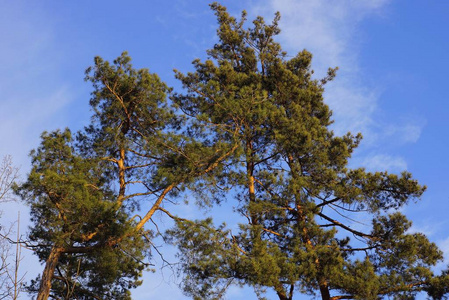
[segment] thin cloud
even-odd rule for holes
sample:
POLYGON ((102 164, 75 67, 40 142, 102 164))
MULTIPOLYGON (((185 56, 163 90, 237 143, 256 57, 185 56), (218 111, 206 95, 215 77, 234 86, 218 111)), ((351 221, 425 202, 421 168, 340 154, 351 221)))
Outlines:
POLYGON ((386 127, 385 134, 386 135, 393 138, 398 141, 405 143, 413 143, 417 142, 420 136, 425 123, 426 122, 412 121, 396 125, 390 125, 386 127))
MULTIPOLYGON (((68 88, 58 77, 60 69, 58 65, 60 55, 57 51, 55 38, 54 27, 43 12, 36 10, 32 10, 20 3, 10 2, 3 5, 0 14, 1 24, 6 26, 0 26, 0 35, 2 39, 2 46, 0 50, 0 89, 2 96, 0 100, 0 116, 1 124, 0 139, 7 142, 0 145, 0 155, 11 154, 17 164, 24 166, 28 164, 27 156, 30 150, 37 145, 40 134, 43 130, 50 130, 59 125, 65 127, 63 110, 73 98, 68 88)), ((26 171, 27 167, 23 167, 22 172, 26 171)))
MULTIPOLYGON (((28 153, 38 145, 41 132, 67 126, 64 110, 73 98, 69 89, 59 77, 60 72, 59 61, 60 55, 57 51, 54 28, 46 15, 36 7, 31 8, 29 3, 3 1, 0 13, 0 35, 2 42, 0 49, 0 108, 0 158, 7 154, 11 154, 15 165, 20 167, 22 179, 29 170, 29 162, 28 153)), ((21 211, 20 234, 27 232, 29 209, 21 203, 12 202, 2 206, 3 215, 0 223, 5 224, 16 221, 18 211, 21 211)), ((20 272, 26 273, 26 280, 32 279, 41 268, 36 257, 30 251, 24 250, 23 254, 24 258, 20 265, 20 272)))
POLYGON ((334 126, 336 133, 340 135, 344 134, 349 131, 355 134, 359 132, 363 133, 364 137, 364 142, 375 137, 375 134, 372 129, 375 124, 372 117, 377 108, 377 101, 379 97, 379 93, 378 92, 359 85, 352 84, 350 80, 345 79, 340 82, 331 85, 325 94, 325 99, 332 109, 337 120, 334 126))
POLYGON ((388 13, 389 0, 360 1, 352 0, 333 1, 319 0, 312 1, 302 0, 270 0, 262 4, 254 5, 255 12, 265 16, 267 20, 272 19, 272 11, 279 11, 282 17, 280 23, 281 31, 280 40, 286 50, 292 55, 305 48, 314 54, 313 67, 318 78, 323 77, 329 67, 339 67, 336 80, 327 86, 325 98, 333 111, 336 122, 333 128, 337 134, 343 134, 349 131, 355 133, 361 131, 368 143, 372 144, 393 134, 401 137, 395 141, 410 142, 418 141, 424 122, 391 125, 388 121, 373 117, 379 112, 377 103, 382 94, 382 88, 368 85, 363 79, 364 75, 359 62, 359 56, 365 37, 359 28, 362 21, 372 17, 382 17, 388 13))
POLYGON ((434 235, 441 227, 440 224, 434 224, 430 225, 426 224, 416 225, 414 222, 413 224, 409 230, 407 230, 407 233, 410 234, 420 233, 424 234, 428 237, 430 237, 434 235))
POLYGON ((441 269, 446 268, 449 264, 449 237, 443 240, 440 240, 437 244, 439 248, 443 253, 444 259, 444 261, 437 266, 437 269, 441 269))
POLYGON ((315 62, 314 66, 317 71, 324 72, 328 67, 340 66, 346 70, 352 72, 358 69, 357 62, 357 56, 360 36, 357 31, 358 24, 367 17, 374 14, 380 14, 389 1, 337 1, 331 2, 323 0, 310 1, 304 0, 271 0, 265 5, 256 6, 256 11, 264 15, 272 14, 273 11, 280 11, 282 16, 281 27, 283 32, 281 38, 288 48, 298 50, 305 48, 309 49, 315 56, 315 62))
POLYGON ((387 170, 391 172, 399 172, 403 171, 407 169, 407 164, 403 157, 396 156, 392 156, 384 154, 378 154, 366 157, 360 165, 370 171, 387 170))
POLYGON ((355 132, 363 132, 365 137, 373 135, 371 129, 374 123, 372 116, 377 108, 377 102, 380 95, 379 91, 372 87, 365 86, 361 80, 362 74, 359 65, 359 57, 361 43, 363 36, 357 29, 360 22, 369 16, 375 14, 380 14, 389 1, 342 1, 330 3, 324 0, 311 1, 275 0, 270 0, 265 8, 258 6, 258 11, 281 11, 281 27, 282 31, 280 39, 291 55, 304 48, 312 52, 314 56, 313 66, 317 77, 323 77, 329 67, 339 67, 338 75, 335 81, 327 86, 326 100, 333 111, 336 122, 334 128, 337 134, 343 134, 348 131, 355 132))
POLYGON ((28 160, 27 156, 30 150, 37 146, 41 132, 53 129, 59 124, 63 127, 65 126, 63 116, 57 114, 71 101, 71 96, 64 87, 63 87, 53 93, 31 97, 17 93, 17 96, 9 97, 0 104, 0 115, 2 127, 6 129, 0 132, 0 140, 9 142, 1 144, 0 153, 13 155, 16 162, 23 166, 27 165, 28 160))

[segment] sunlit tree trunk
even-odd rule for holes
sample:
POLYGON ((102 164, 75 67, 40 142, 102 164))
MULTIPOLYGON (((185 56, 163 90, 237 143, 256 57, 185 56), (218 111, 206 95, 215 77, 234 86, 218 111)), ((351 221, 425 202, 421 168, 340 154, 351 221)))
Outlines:
POLYGON ((38 293, 37 300, 44 300, 48 299, 50 293, 51 287, 51 283, 55 269, 58 263, 60 257, 64 249, 56 246, 53 246, 51 251, 46 262, 44 270, 42 274, 41 284, 38 293))

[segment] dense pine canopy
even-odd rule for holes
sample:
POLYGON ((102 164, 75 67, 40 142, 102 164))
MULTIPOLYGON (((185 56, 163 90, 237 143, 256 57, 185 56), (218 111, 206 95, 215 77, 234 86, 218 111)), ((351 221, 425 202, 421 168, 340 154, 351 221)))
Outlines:
POLYGON ((331 129, 331 111, 323 100, 324 85, 335 77, 336 69, 330 69, 324 79, 314 79, 311 67, 312 55, 305 50, 292 57, 283 52, 275 38, 279 31, 277 14, 271 24, 266 24, 262 18, 257 18, 249 28, 245 27, 245 12, 239 21, 228 14, 225 8, 218 4, 212 4, 219 23, 217 33, 219 40, 208 53, 210 59, 203 62, 199 60, 192 62, 196 71, 186 74, 176 73, 188 92, 175 98, 181 108, 191 114, 196 114, 213 129, 209 135, 240 145, 230 161, 225 182, 220 188, 234 191, 226 196, 238 200, 238 212, 248 221, 240 224, 239 233, 226 231, 224 225, 215 229, 211 220, 178 223, 178 228, 172 232, 178 240, 184 268, 187 274, 183 289, 197 299, 213 299, 223 294, 225 288, 233 283, 250 285, 260 292, 267 288, 273 288, 281 299, 292 299, 295 293, 320 294, 323 299, 377 299, 384 296, 413 297, 419 291, 428 289, 434 276, 430 268, 443 258, 441 251, 422 234, 406 232, 412 225, 397 209, 422 195, 425 189, 407 172, 397 175, 384 172, 369 173, 363 169, 348 169, 348 159, 361 140, 361 135, 335 136, 331 129), (362 231, 349 225, 358 214, 371 219, 371 229, 362 231))
POLYGON ((40 146, 31 153, 32 169, 26 181, 14 190, 30 205, 33 225, 30 231, 28 244, 45 265, 43 273, 27 287, 39 299, 131 299, 130 290, 141 284, 141 273, 149 266, 155 237, 161 235, 153 215, 158 211, 175 221, 175 226, 164 234, 165 238, 178 246, 184 292, 195 299, 221 299, 230 285, 252 286, 258 298, 263 299, 265 290, 273 290, 280 300, 294 299, 297 294, 318 295, 323 299, 412 299, 423 290, 434 299, 442 299, 449 291, 449 276, 447 271, 435 276, 432 267, 443 258, 440 250, 422 234, 410 232, 411 222, 400 212, 400 208, 420 198, 425 189, 408 173, 369 172, 362 168, 348 168, 349 158, 362 140, 361 134, 334 135, 332 113, 323 98, 326 84, 336 76, 337 68, 330 68, 325 78, 315 79, 312 68, 312 54, 305 49, 293 56, 287 54, 277 41, 279 13, 269 25, 260 16, 247 26, 245 11, 239 20, 231 16, 223 6, 215 3, 210 6, 218 19, 217 42, 207 53, 208 60, 194 60, 191 73, 174 72, 185 90, 175 92, 147 69, 134 69, 126 52, 111 63, 98 57, 86 72, 86 80, 94 86, 90 105, 93 111, 91 123, 75 135, 68 129, 42 133, 40 146), (184 194, 195 196, 200 207, 232 203, 240 221, 238 231, 231 231, 226 224, 217 225, 212 218, 193 220, 172 214, 164 204, 180 198, 184 194), (366 226, 356 226, 362 218, 366 226))

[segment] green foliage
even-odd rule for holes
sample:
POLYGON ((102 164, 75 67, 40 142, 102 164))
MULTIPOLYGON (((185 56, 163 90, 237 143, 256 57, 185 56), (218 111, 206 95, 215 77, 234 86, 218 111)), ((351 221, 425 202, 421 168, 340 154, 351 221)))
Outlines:
POLYGON ((333 114, 322 98, 326 83, 334 79, 337 69, 330 69, 323 79, 315 79, 311 68, 312 54, 305 50, 289 57, 277 42, 279 13, 270 25, 258 16, 247 29, 245 11, 239 20, 229 15, 225 7, 213 2, 211 6, 218 19, 218 41, 208 53, 209 59, 193 61, 194 72, 176 75, 186 90, 184 94, 174 93, 154 74, 145 69, 134 69, 126 52, 111 63, 97 57, 92 67, 87 69, 85 79, 93 84, 91 106, 94 112, 91 123, 73 139, 70 130, 43 133, 41 145, 31 153, 32 169, 26 182, 15 190, 30 206, 33 225, 29 237, 40 260, 47 262, 42 276, 29 285, 30 291, 60 299, 130 299, 130 289, 141 284, 140 277, 147 264, 143 262, 152 247, 152 237, 159 234, 157 225, 153 231, 144 228, 158 210, 176 220, 176 227, 168 232, 168 237, 178 245, 185 278, 182 284, 185 292, 196 299, 221 299, 231 284, 252 286, 261 300, 266 289, 273 289, 281 300, 293 299, 294 293, 321 294, 322 299, 412 299, 419 291, 426 291, 433 299, 443 299, 448 292, 448 273, 434 276, 431 267, 443 258, 441 251, 422 234, 409 232, 411 224, 397 209, 420 197, 425 190, 409 173, 395 174, 348 168, 348 161, 362 139, 361 134, 336 136, 331 129, 333 114), (186 190, 193 193, 202 207, 234 198, 236 210, 243 220, 232 233, 225 225, 215 226, 212 219, 193 221, 175 217, 162 205, 167 196, 174 198, 186 190), (140 209, 141 198, 151 204, 143 216, 130 216, 140 209), (362 227, 352 221, 358 217, 370 221, 362 227))
POLYGON ((146 69, 137 70, 132 67, 130 57, 124 52, 112 64, 96 56, 94 66, 87 69, 85 79, 93 84, 94 89, 90 103, 94 111, 91 123, 73 139, 68 129, 63 132, 43 133, 41 146, 31 154, 33 167, 28 180, 16 190, 30 205, 34 226, 30 234, 30 240, 36 244, 35 251, 41 260, 46 262, 42 277, 31 285, 30 289, 46 299, 48 293, 55 297, 91 299, 92 297, 129 299, 129 289, 140 285, 139 277, 146 264, 142 261, 153 246, 151 239, 159 233, 156 225, 155 232, 144 228, 157 211, 169 212, 161 207, 165 197, 175 196, 186 186, 197 189, 207 181, 195 180, 217 167, 219 161, 233 150, 218 143, 211 145, 195 129, 189 130, 185 124, 186 118, 175 113, 175 109, 168 105, 166 95, 171 91, 157 76, 146 69), (142 197, 152 205, 143 216, 129 216, 139 208, 142 197))
MULTIPOLYGON (((126 213, 115 208, 116 195, 110 188, 102 175, 104 171, 97 159, 80 157, 77 153, 70 132, 67 128, 64 132, 43 133, 41 146, 31 154, 33 167, 26 182, 15 190, 30 204, 33 224, 28 238, 36 245, 35 250, 40 260, 46 261, 53 247, 63 248, 66 254, 60 258, 59 264, 55 271, 54 297, 88 299, 92 299, 92 295, 105 299, 116 299, 114 295, 128 295, 122 299, 128 299, 129 289, 140 284, 139 277, 145 266, 142 262, 143 256, 142 251, 145 244, 140 236, 132 234, 132 226, 126 213), (121 240, 112 246, 109 241, 121 240)), ((37 290, 36 281, 30 285, 30 291, 37 290)))
POLYGON ((348 169, 347 165, 352 153, 361 140, 361 135, 347 134, 341 137, 335 136, 331 129, 331 111, 323 100, 324 85, 335 77, 336 69, 329 69, 327 76, 319 80, 313 78, 311 67, 312 55, 304 49, 292 58, 288 56, 274 39, 279 32, 277 13, 272 24, 266 24, 262 18, 256 18, 250 28, 245 28, 246 15, 244 11, 240 22, 230 15, 223 6, 215 3, 210 6, 215 12, 219 25, 217 32, 219 40, 208 53, 210 58, 206 61, 194 60, 195 71, 187 74, 176 73, 186 90, 186 94, 176 94, 174 100, 184 112, 197 117, 198 125, 214 140, 238 145, 237 150, 222 164, 226 173, 210 192, 228 198, 234 196, 238 202, 238 212, 247 220, 233 236, 223 225, 215 229, 211 220, 180 223, 171 233, 181 251, 180 256, 186 276, 183 286, 187 294, 199 299, 216 299, 230 283, 253 285, 258 293, 265 287, 273 289, 281 299, 292 299, 295 291, 310 294, 320 293, 323 299, 330 299, 332 295, 358 299, 377 299, 388 296, 401 297, 412 297, 419 291, 424 290, 443 285, 433 275, 431 267, 443 258, 441 251, 422 234, 411 234, 407 232, 411 224, 402 214, 391 212, 421 196, 425 189, 407 172, 397 175, 384 172, 369 173, 362 169, 348 169), (358 230, 350 220, 358 215, 372 220, 372 225, 358 230))
MULTIPOLYGON (((131 59, 125 52, 111 64, 97 56, 94 61, 94 66, 87 69, 85 80, 91 82, 94 88, 90 104, 94 111, 91 124, 85 128, 84 132, 79 133, 77 137, 79 147, 84 155, 100 158, 112 169, 109 175, 118 180, 120 185, 119 197, 124 197, 127 182, 135 182, 127 179, 136 178, 147 185, 160 184, 160 182, 154 182, 158 171, 157 166, 160 160, 164 159, 163 153, 170 147, 176 148, 176 143, 178 139, 167 132, 167 128, 179 126, 180 121, 166 104, 166 94, 171 90, 159 78, 156 74, 152 74, 146 69, 134 69, 131 64, 131 59)), ((142 185, 136 187, 140 191, 147 188, 142 185)), ((164 176, 160 175, 156 177, 161 181, 164 176)))

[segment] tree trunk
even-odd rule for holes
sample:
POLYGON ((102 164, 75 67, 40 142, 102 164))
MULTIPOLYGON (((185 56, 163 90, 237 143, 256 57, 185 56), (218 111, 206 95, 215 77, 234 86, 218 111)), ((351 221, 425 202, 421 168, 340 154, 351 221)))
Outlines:
POLYGON ((285 293, 281 292, 276 292, 279 298, 279 300, 292 300, 286 296, 285 293))
POLYGON ((121 206, 124 200, 126 188, 125 171, 126 170, 125 163, 126 153, 124 148, 120 148, 119 152, 120 156, 120 157, 117 161, 118 172, 119 186, 119 192, 117 200, 118 205, 121 206))
MULTIPOLYGON (((246 170, 247 174, 249 198, 249 203, 253 205, 256 201, 255 185, 254 170, 254 165, 253 156, 254 156, 252 143, 250 140, 246 142, 246 170)), ((258 214, 254 213, 251 208, 249 212, 250 216, 251 225, 258 225, 259 223, 259 218, 258 214)))
POLYGON ((289 294, 288 296, 282 285, 276 289, 276 294, 278 295, 279 299, 280 300, 292 300, 293 294, 291 289, 289 294))
POLYGON ((322 283, 321 281, 319 286, 322 298, 322 300, 330 300, 330 294, 328 286, 326 281, 323 281, 322 283))
POLYGON ((41 282, 37 298, 37 300, 47 300, 49 296, 51 288, 51 282, 53 278, 54 271, 58 263, 60 257, 64 249, 56 246, 53 246, 50 253, 45 266, 44 270, 42 274, 41 282))

